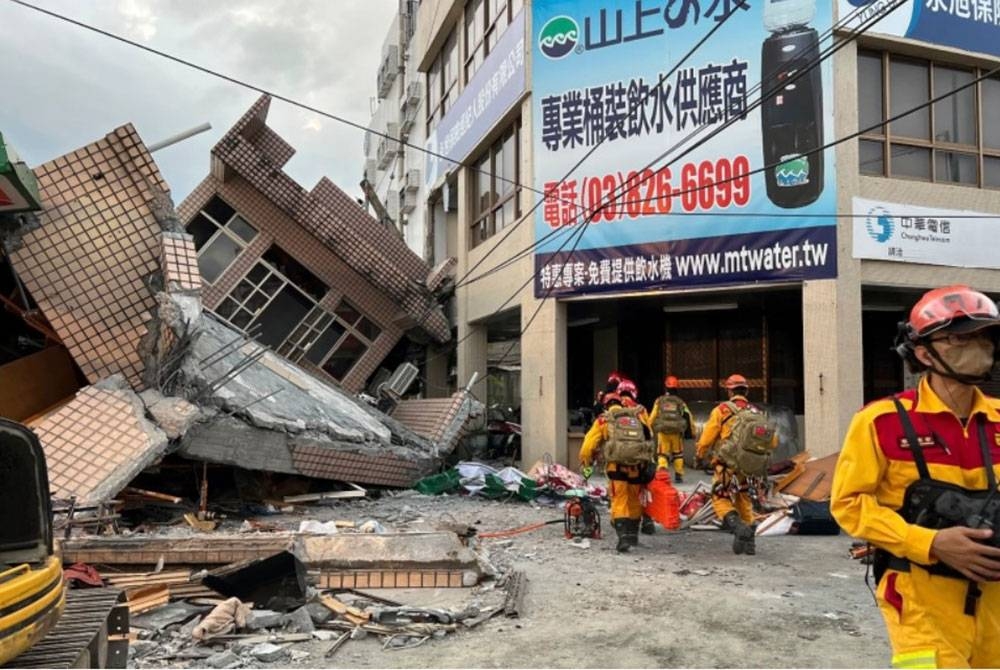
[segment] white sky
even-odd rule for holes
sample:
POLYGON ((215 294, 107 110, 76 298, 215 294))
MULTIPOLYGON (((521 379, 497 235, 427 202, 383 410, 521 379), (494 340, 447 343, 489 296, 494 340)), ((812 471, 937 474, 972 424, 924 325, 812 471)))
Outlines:
MULTIPOLYGON (((208 174, 210 149, 260 94, 15 4, 0 0, 0 92, 0 132, 30 166, 36 166, 93 141, 130 121, 148 145, 207 121, 213 129, 154 154, 177 205, 208 174)), ((365 125, 369 122, 382 44, 398 7, 397 0, 28 0, 29 2, 365 125)), ((357 198, 363 167, 363 132, 274 99, 267 122, 297 150, 285 169, 308 190, 324 175, 357 198)))

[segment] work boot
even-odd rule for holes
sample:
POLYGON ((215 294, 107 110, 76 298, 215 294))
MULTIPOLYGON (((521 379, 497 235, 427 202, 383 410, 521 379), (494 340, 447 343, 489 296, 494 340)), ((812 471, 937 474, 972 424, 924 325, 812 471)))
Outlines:
POLYGON ((626 524, 628 523, 629 519, 615 519, 612 523, 618 538, 616 549, 619 553, 624 553, 629 551, 633 545, 630 542, 626 528, 626 524))
POLYGON ((684 479, 683 480, 683 475, 675 471, 674 476, 674 482, 678 484, 683 483, 684 479))
POLYGON ((744 546, 744 553, 748 555, 755 555, 756 551, 755 550, 756 524, 754 524, 749 526, 750 533, 749 538, 745 541, 744 546))
POLYGON ((733 533, 734 538, 732 547, 734 554, 738 554, 748 553, 748 544, 752 544, 754 540, 754 530, 748 525, 744 523, 736 511, 730 511, 723 520, 723 528, 733 533))
POLYGON ((647 535, 651 535, 655 533, 655 526, 652 518, 644 514, 641 521, 641 532, 647 535))
POLYGON ((639 545, 638 538, 640 527, 640 519, 626 519, 625 521, 626 537, 631 547, 635 547, 639 545))

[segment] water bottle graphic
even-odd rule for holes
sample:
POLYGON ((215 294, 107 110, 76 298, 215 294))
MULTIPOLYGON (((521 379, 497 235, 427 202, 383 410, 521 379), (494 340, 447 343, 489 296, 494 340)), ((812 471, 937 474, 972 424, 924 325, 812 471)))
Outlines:
POLYGON ((824 160, 822 152, 823 122, 822 80, 820 68, 816 63, 820 53, 818 32, 808 26, 815 15, 815 0, 767 0, 764 7, 764 27, 772 33, 764 42, 762 49, 762 90, 767 97, 761 109, 763 159, 766 166, 765 179, 767 196, 776 205, 783 208, 795 208, 807 205, 817 200, 822 192, 824 179, 824 160), (801 72, 805 73, 792 81, 801 72))

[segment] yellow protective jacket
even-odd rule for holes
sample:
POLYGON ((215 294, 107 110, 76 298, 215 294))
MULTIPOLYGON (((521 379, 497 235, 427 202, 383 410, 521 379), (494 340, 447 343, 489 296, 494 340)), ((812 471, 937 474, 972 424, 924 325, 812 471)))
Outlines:
MULTIPOLYGON (((679 397, 669 393, 663 395, 672 397, 681 403, 682 407, 682 412, 688 423, 687 431, 693 436, 694 434, 694 422, 693 417, 686 403, 679 397)), ((654 402, 652 411, 649 414, 649 425, 651 429, 654 424, 659 413, 660 399, 664 396, 661 396, 654 402)))
MULTIPOLYGON (((696 457, 703 460, 710 450, 715 446, 717 442, 729 437, 732 431, 731 421, 732 412, 727 403, 723 402, 713 408, 703 428, 696 445, 696 457)), ((752 405, 744 396, 734 395, 728 402, 732 402, 741 408, 752 405)), ((778 442, 776 432, 771 446, 776 449, 778 442)))
MULTIPOLYGON (((872 402, 855 415, 847 432, 834 474, 830 505, 832 514, 848 534, 865 540, 899 557, 923 564, 935 563, 930 550, 936 531, 908 523, 896 512, 902 505, 906 488, 920 477, 892 399, 886 398, 872 402)), ((986 420, 986 433, 995 471, 1000 479, 1000 400, 984 395, 976 388, 971 415, 964 425, 936 394, 924 377, 916 389, 900 394, 901 404, 910 414, 932 478, 974 490, 987 488, 986 472, 983 468, 975 417, 982 414, 986 420)))

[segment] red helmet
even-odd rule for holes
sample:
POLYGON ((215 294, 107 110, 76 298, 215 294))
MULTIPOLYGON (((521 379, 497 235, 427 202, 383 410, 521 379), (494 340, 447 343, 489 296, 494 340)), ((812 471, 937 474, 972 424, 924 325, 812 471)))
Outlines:
POLYGON ((633 400, 637 399, 638 391, 635 383, 628 379, 623 379, 619 384, 617 388, 617 394, 622 395, 629 395, 633 400))
POLYGON ((622 398, 616 393, 613 392, 604 394, 601 400, 604 406, 607 407, 612 404, 622 404, 622 398))
POLYGON ((607 384, 618 384, 625 379, 624 375, 617 371, 612 371, 609 375, 607 379, 607 384))
POLYGON ((664 380, 664 384, 665 388, 670 389, 679 389, 679 383, 677 377, 672 375, 667 375, 664 380))
POLYGON ((748 388, 749 386, 747 379, 743 376, 738 374, 731 374, 724 382, 724 388, 731 390, 738 388, 748 388))
POLYGON ((941 330, 963 333, 973 332, 988 327, 1000 325, 1000 316, 996 303, 982 293, 962 284, 934 289, 925 293, 912 309, 905 327, 908 338, 913 341, 919 340, 941 330))

